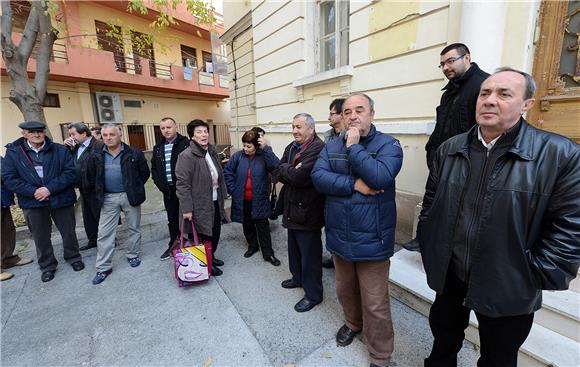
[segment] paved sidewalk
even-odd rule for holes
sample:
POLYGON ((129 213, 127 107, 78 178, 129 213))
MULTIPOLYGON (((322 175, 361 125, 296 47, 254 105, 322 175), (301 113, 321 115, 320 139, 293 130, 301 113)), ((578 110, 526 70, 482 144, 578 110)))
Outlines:
MULTIPOLYGON (((130 268, 124 256, 122 243, 115 255, 113 274, 99 286, 92 286, 96 250, 92 249, 84 253, 86 269, 76 274, 62 259, 62 248, 57 244, 57 256, 60 262, 55 280, 42 284, 37 264, 14 269, 15 278, 1 283, 1 366, 140 366, 144 365, 161 366, 368 366, 366 347, 358 338, 347 348, 338 348, 334 340, 336 331, 343 324, 341 308, 336 299, 333 270, 324 270, 325 301, 305 314, 296 313, 292 307, 302 296, 302 289, 287 290, 280 287, 280 282, 289 277, 285 232, 279 221, 271 223, 274 248, 283 265, 277 268, 263 261, 259 253, 246 260, 242 255, 246 249, 240 224, 228 224, 223 227, 218 257, 226 262, 223 276, 213 278, 206 284, 181 289, 176 286, 170 262, 158 260, 167 241, 149 242, 150 236, 144 238, 142 264, 137 268, 130 268)), ((422 366, 422 360, 428 354, 432 340, 426 318, 392 298, 392 309, 396 339, 393 360, 397 366, 422 366)), ((467 341, 460 355, 459 366, 474 366, 478 353, 467 341)), ((166 232, 163 212, 159 219, 147 233, 166 232)), ((30 243, 25 255, 35 257, 31 250, 35 246, 30 243)))

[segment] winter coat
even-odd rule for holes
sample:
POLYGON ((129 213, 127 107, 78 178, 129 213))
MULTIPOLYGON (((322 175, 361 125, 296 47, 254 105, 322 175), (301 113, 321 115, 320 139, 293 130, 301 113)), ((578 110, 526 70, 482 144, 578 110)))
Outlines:
POLYGON ((246 155, 243 150, 237 152, 233 154, 224 169, 224 175, 228 193, 232 196, 231 217, 233 222, 243 223, 243 211, 245 187, 247 178, 248 167, 250 168, 252 188, 252 218, 256 220, 267 219, 271 213, 271 209, 269 197, 270 187, 269 173, 279 166, 280 161, 273 152, 271 146, 266 146, 264 149, 258 148, 252 159, 246 155))
POLYGON ((89 194, 95 192, 96 174, 95 176, 96 170, 95 153, 100 154, 104 146, 103 142, 97 139, 92 138, 88 146, 81 155, 77 161, 76 156, 80 145, 76 144, 72 151, 73 160, 75 160, 75 165, 77 170, 78 180, 77 184, 82 195, 83 194, 89 194))
POLYGON ((396 220, 395 189, 395 178, 402 167, 403 153, 399 142, 392 137, 377 130, 372 124, 369 134, 361 138, 359 144, 354 144, 347 149, 344 139, 333 140, 323 149, 312 172, 312 179, 317 190, 326 195, 325 219, 326 245, 329 251, 348 261, 376 261, 385 260, 393 255, 396 220), (370 187, 377 190, 381 189, 385 191, 375 196, 364 195, 354 190, 356 178, 360 178, 370 187))
POLYGON ((53 209, 61 208, 72 205, 76 202, 76 195, 74 188, 77 178, 73 158, 69 150, 61 144, 54 143, 46 136, 45 144, 42 149, 45 153, 43 163, 43 176, 42 180, 37 173, 25 147, 26 139, 22 137, 6 146, 6 155, 3 161, 2 172, 3 181, 9 190, 17 194, 19 206, 24 209, 40 208, 49 206, 53 209), (46 187, 50 192, 49 200, 39 201, 34 198, 34 192, 41 187, 46 187))
MULTIPOLYGON (((145 188, 144 186, 150 175, 150 171, 143 152, 124 143, 120 143, 123 145, 123 150, 118 154, 121 154, 121 166, 123 181, 123 186, 129 202, 130 206, 137 206, 143 203, 146 198, 145 188)), ((105 151, 104 149, 99 152, 94 151, 94 160, 96 168, 95 187, 96 200, 99 207, 103 207, 105 192, 104 186, 105 182, 104 168, 105 166, 105 151)))
MULTIPOLYGON (((6 186, 2 180, 0 187, 1 185, 1 204, 2 208, 8 208, 12 205, 14 205, 14 195, 6 186)), ((4 157, 0 157, 0 161, 2 162, 0 166, 3 166, 4 157)), ((1 169, 0 167, 0 171, 1 173, 1 169)))
MULTIPOLYGON (((169 193, 169 187, 167 181, 165 155, 165 139, 154 146, 151 161, 151 174, 156 187, 163 193, 169 193)), ((175 173, 175 169, 178 157, 180 153, 189 147, 190 143, 189 139, 178 133, 173 143, 171 158, 171 170, 173 186, 177 180, 175 173)))
MULTIPOLYGON (((580 145, 558 135, 534 128, 522 119, 522 124, 511 148, 497 160, 480 194, 480 215, 472 220, 475 235, 471 248, 467 291, 464 306, 489 317, 499 317, 529 314, 541 308, 542 290, 566 290, 569 282, 577 276, 580 260, 580 145)), ((417 233, 429 286, 438 293, 442 293, 453 250, 451 245, 470 170, 469 145, 474 133, 468 132, 450 139, 440 147, 428 179, 417 233)))
MULTIPOLYGON (((212 232, 214 217, 214 208, 212 182, 210 170, 205 158, 206 153, 209 153, 215 166, 218 171, 218 202, 222 221, 226 220, 227 218, 224 208, 224 199, 226 195, 226 189, 224 181, 223 171, 215 147, 210 144, 207 151, 198 144, 191 140, 189 148, 180 153, 177 162, 175 173, 177 178, 176 187, 176 193, 179 200, 181 214, 189 212, 193 212, 193 220, 197 232, 210 237, 212 236, 212 232)), ((184 226, 184 232, 187 232, 188 226, 184 226)))
POLYGON ((283 226, 289 229, 300 230, 316 230, 324 227, 324 196, 316 191, 313 185, 310 175, 320 151, 324 148, 324 142, 314 133, 312 143, 302 151, 300 151, 300 156, 294 159, 290 159, 291 156, 296 157, 291 152, 294 146, 294 142, 290 143, 285 149, 279 168, 274 175, 276 181, 281 181, 284 185, 277 200, 283 200, 283 226))
POLYGON ((427 143, 425 149, 427 152, 427 162, 430 168, 437 148, 448 139, 452 137, 467 131, 476 124, 475 115, 475 109, 480 87, 489 74, 481 70, 476 63, 471 63, 471 67, 467 70, 465 74, 454 80, 450 80, 444 88, 440 103, 436 110, 436 126, 427 143))

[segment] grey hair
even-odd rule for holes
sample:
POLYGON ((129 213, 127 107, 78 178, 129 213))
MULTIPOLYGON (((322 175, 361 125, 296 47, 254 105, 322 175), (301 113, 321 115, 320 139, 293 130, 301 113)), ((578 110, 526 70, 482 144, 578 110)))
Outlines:
POLYGON ((121 126, 122 125, 116 124, 108 123, 110 124, 105 124, 101 126, 101 133, 104 129, 109 128, 115 128, 118 130, 119 134, 119 136, 123 136, 123 134, 121 126))
POLYGON ((524 98, 525 100, 529 99, 533 97, 537 88, 535 79, 529 74, 525 72, 509 67, 500 67, 495 70, 494 75, 503 72, 514 72, 519 74, 523 76, 525 80, 525 93, 524 98))
POLYGON ((355 96, 360 96, 366 98, 368 102, 370 107, 370 111, 373 112, 374 110, 375 103, 373 99, 366 94, 364 93, 352 93, 347 99, 347 100, 352 97, 355 96))
POLYGON ((304 117, 306 121, 306 127, 314 129, 315 127, 315 122, 313 118, 310 114, 306 113, 297 113, 293 118, 293 120, 298 118, 300 117, 304 117))
POLYGON ((73 128, 75 129, 77 133, 82 134, 89 136, 92 134, 90 128, 83 122, 78 122, 74 123, 70 123, 67 127, 69 130, 73 128))

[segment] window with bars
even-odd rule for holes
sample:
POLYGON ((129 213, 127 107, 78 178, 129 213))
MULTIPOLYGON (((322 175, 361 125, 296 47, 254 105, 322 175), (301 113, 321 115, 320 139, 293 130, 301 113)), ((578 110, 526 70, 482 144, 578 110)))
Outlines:
POLYGON ((107 24, 107 23, 95 20, 95 26, 98 45, 101 50, 112 52, 114 56, 115 70, 121 72, 126 72, 127 67, 125 60, 122 32, 121 28, 117 26, 107 24))
POLYGON ((317 12, 319 28, 316 41, 317 45, 317 71, 322 72, 334 69, 348 64, 349 21, 349 0, 318 0, 317 12))
POLYGON ((197 68, 197 53, 195 48, 183 45, 181 45, 181 52, 182 66, 186 67, 190 67, 197 68))

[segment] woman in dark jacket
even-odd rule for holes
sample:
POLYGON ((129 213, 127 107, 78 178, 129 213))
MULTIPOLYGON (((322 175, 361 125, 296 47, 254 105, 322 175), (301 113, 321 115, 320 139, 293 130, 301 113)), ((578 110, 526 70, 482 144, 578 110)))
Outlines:
MULTIPOLYGON (((223 172, 214 146, 209 143, 209 125, 205 122, 197 119, 190 122, 187 127, 188 134, 191 139, 190 146, 179 154, 175 171, 177 180, 176 185, 176 193, 180 203, 180 208, 183 218, 193 222, 201 240, 210 240, 212 244, 212 268, 211 275, 216 276, 224 274, 218 267, 224 265, 223 261, 216 258, 215 253, 221 233, 221 222, 227 220, 224 208, 224 200, 226 193, 223 172)), ((184 230, 186 233, 189 225, 184 225, 184 230)))
POLYGON ((231 211, 232 221, 242 223, 244 235, 249 245, 248 250, 244 253, 244 257, 249 258, 261 248, 263 259, 278 267, 281 262, 274 256, 268 219, 271 213, 269 198, 269 188, 270 182, 268 174, 278 167, 280 162, 270 147, 265 144, 265 140, 255 131, 249 130, 242 137, 243 149, 233 154, 224 170, 224 174, 228 192, 232 197, 232 207, 231 211))

